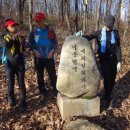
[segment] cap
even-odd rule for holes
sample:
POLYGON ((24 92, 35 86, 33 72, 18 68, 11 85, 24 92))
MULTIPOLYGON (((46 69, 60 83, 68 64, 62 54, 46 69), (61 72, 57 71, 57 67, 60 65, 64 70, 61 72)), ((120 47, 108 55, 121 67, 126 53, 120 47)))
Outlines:
POLYGON ((19 26, 19 24, 13 20, 10 20, 6 22, 5 23, 4 27, 7 28, 8 26, 12 26, 15 25, 19 26))
POLYGON ((113 15, 109 15, 105 17, 104 20, 105 26, 112 28, 114 25, 115 21, 115 17, 113 15))
POLYGON ((35 21, 40 21, 42 19, 46 19, 46 15, 44 13, 40 12, 36 13, 36 14, 34 18, 35 21))

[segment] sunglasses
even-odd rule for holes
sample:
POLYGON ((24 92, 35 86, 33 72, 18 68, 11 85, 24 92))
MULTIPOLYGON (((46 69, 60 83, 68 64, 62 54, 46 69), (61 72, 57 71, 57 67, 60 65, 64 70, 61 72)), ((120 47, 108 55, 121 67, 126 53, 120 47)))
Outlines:
POLYGON ((36 20, 37 23, 39 23, 43 21, 43 19, 39 20, 36 20))
POLYGON ((35 22, 39 23, 43 20, 38 20, 35 22))

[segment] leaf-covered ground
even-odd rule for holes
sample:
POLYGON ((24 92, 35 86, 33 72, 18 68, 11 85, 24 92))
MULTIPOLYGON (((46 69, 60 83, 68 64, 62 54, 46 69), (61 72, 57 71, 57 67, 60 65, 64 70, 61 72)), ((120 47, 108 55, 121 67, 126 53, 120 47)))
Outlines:
MULTIPOLYGON (((7 104, 6 89, 7 89, 6 85, 6 81, 4 71, 3 65, 0 65, 0 130, 63 130, 63 127, 64 121, 62 121, 56 102, 56 97, 52 97, 51 94, 51 89, 50 84, 47 73, 45 78, 46 84, 46 88, 48 91, 47 97, 46 98, 46 102, 44 106, 39 105, 39 92, 37 86, 36 79, 36 75, 31 66, 31 61, 30 54, 28 51, 27 56, 27 60, 29 67, 29 69, 26 73, 25 81, 27 90, 27 111, 23 113, 19 113, 17 106, 12 108, 10 108, 7 104)), ((101 114, 97 117, 88 118, 86 117, 78 117, 80 118, 89 120, 91 122, 99 125, 107 130, 129 130, 130 128, 130 63, 129 50, 130 46, 128 42, 122 47, 123 51, 123 62, 122 69, 118 75, 117 78, 117 82, 113 92, 114 92, 114 96, 115 100, 114 105, 114 109, 108 111, 104 100, 101 100, 101 114)), ((59 48, 61 49, 66 34, 63 30, 61 26, 57 31, 59 44, 59 48)), ((17 100, 17 104, 18 104, 19 100, 19 89, 16 81, 15 92, 17 100)), ((60 57, 60 51, 59 54, 55 57, 57 58, 56 63, 56 67, 58 70, 58 66, 60 57)), ((77 116, 72 118, 67 120, 77 120, 77 116)))

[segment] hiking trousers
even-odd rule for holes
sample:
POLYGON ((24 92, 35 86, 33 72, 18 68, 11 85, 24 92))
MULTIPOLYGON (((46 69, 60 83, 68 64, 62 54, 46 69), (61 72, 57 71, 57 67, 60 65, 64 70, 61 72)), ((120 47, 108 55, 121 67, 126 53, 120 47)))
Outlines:
POLYGON ((15 74, 17 77, 18 83, 20 91, 20 105, 25 105, 26 103, 26 91, 24 78, 25 76, 25 68, 24 63, 19 64, 15 65, 17 64, 12 64, 8 62, 6 62, 5 65, 5 72, 7 80, 7 87, 8 85, 7 91, 8 101, 16 100, 15 99, 14 91, 15 79, 15 74))
POLYGON ((115 57, 111 57, 107 59, 106 60, 100 61, 101 71, 104 79, 104 83, 105 97, 106 100, 109 101, 112 99, 112 91, 115 84, 115 82, 117 71, 117 61, 115 57))
POLYGON ((41 95, 42 94, 46 94, 46 91, 44 83, 44 69, 46 69, 48 73, 51 83, 52 86, 54 91, 58 91, 56 89, 56 83, 57 79, 55 67, 55 63, 54 59, 50 58, 52 59, 48 59, 36 58, 35 61, 36 69, 37 73, 37 77, 38 87, 41 95))

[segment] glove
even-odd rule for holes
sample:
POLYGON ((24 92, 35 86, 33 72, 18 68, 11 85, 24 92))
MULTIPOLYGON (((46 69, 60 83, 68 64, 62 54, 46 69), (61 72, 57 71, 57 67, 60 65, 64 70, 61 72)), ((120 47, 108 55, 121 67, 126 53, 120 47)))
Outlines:
POLYGON ((119 61, 117 64, 117 72, 119 72, 121 68, 121 63, 119 61))
POLYGON ((75 34, 76 36, 81 37, 83 36, 83 31, 81 31, 83 30, 79 31, 75 34))
POLYGON ((29 68, 28 64, 26 62, 25 66, 25 70, 28 70, 29 68))

